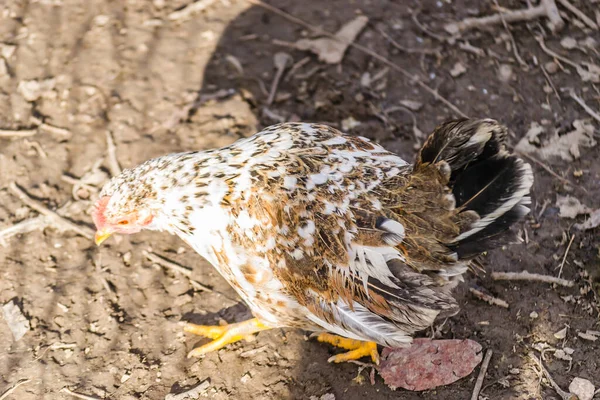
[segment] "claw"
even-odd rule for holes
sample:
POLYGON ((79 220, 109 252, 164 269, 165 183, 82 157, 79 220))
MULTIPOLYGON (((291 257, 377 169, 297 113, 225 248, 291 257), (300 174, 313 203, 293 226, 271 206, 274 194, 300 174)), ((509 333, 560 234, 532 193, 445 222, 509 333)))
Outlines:
POLYGON ((319 334, 312 334, 311 337, 316 337, 318 341, 327 343, 349 350, 348 352, 335 355, 329 358, 327 362, 334 362, 336 363, 357 360, 368 355, 375 364, 379 365, 379 355, 376 342, 367 342, 345 338, 340 336, 327 333, 321 333, 319 334))
POLYGON ((198 325, 187 323, 184 327, 184 331, 187 332, 212 339, 212 341, 189 352, 187 358, 202 356, 210 352, 221 349, 227 345, 238 341, 244 339, 257 332, 271 328, 261 323, 258 319, 254 318, 240 323, 232 324, 221 326, 212 326, 198 325))

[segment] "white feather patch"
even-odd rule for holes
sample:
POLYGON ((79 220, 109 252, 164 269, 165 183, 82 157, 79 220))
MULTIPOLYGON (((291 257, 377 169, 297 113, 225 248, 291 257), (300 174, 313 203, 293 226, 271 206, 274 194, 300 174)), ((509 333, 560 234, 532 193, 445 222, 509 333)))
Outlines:
POLYGON ((357 302, 353 302, 351 309, 347 304, 340 303, 331 305, 332 311, 342 325, 355 334, 361 336, 368 341, 374 341, 384 346, 395 347, 401 347, 412 342, 412 337, 407 333, 394 324, 382 318, 357 302))
POLYGON ((391 279, 393 275, 390 270, 387 262, 392 259, 397 259, 404 260, 398 250, 392 247, 386 247, 364 246, 353 243, 349 250, 349 255, 350 261, 349 266, 351 271, 362 279, 366 291, 367 289, 368 278, 372 277, 378 280, 384 284, 392 288, 399 288, 391 279))

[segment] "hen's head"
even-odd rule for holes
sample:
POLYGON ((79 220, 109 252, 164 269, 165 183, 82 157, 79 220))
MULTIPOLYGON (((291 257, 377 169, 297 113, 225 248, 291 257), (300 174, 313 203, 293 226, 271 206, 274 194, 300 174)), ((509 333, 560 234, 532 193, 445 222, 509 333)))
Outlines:
POLYGON ((139 232, 143 229, 150 229, 155 228, 155 219, 159 212, 159 205, 157 184, 163 180, 159 171, 147 162, 133 169, 124 171, 106 184, 102 190, 93 210, 92 216, 96 229, 95 241, 98 246, 111 235, 115 233, 122 234, 131 234, 139 232))

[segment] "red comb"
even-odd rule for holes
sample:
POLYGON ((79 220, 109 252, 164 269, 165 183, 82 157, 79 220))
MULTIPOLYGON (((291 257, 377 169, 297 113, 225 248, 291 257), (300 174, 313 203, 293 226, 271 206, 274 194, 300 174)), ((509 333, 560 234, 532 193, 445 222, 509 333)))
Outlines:
POLYGON ((94 209, 92 213, 92 218, 95 224, 97 229, 101 229, 105 225, 106 221, 105 213, 106 207, 110 199, 110 196, 104 196, 97 201, 94 209))

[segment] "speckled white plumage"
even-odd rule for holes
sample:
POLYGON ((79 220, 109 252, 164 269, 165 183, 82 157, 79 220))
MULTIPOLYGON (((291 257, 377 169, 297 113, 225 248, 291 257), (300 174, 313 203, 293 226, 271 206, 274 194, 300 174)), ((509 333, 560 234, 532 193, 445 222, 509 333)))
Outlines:
MULTIPOLYGON (((467 261, 460 260, 451 244, 471 229, 475 233, 482 231, 498 217, 521 203, 531 185, 526 172, 519 188, 506 204, 498 206, 495 217, 463 214, 454 209, 454 197, 447 186, 450 170, 445 160, 416 170, 402 159, 364 138, 349 136, 324 125, 292 123, 272 126, 253 136, 218 150, 174 154, 149 161, 113 179, 103 190, 101 196, 109 199, 104 212, 109 219, 128 210, 142 210, 155 216, 147 228, 167 231, 178 235, 215 267, 247 303, 257 317, 269 326, 293 326, 313 330, 326 330, 351 338, 395 346, 408 343, 413 332, 428 326, 437 316, 455 312, 456 305, 449 292, 455 277, 465 271, 467 261), (462 221, 472 220, 473 224, 461 228, 462 221)), ((481 148, 493 137, 484 122, 466 141, 466 146, 481 148)))

